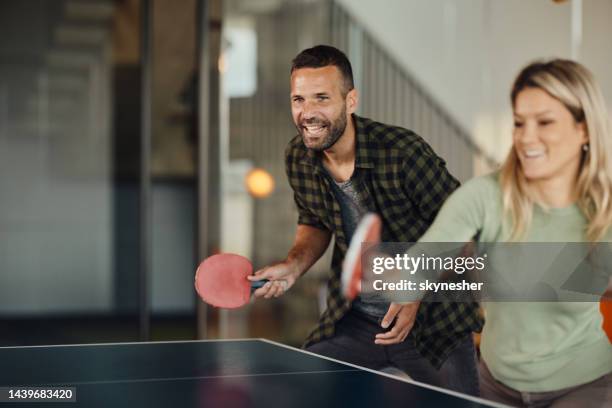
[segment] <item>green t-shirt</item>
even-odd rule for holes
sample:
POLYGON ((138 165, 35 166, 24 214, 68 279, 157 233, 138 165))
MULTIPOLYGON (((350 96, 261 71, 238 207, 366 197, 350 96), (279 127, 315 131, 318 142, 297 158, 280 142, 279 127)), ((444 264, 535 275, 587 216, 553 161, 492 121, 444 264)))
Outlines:
MULTIPOLYGON (((557 390, 590 382, 612 371, 612 346, 602 328, 602 316, 597 302, 483 302, 486 319, 481 342, 482 357, 495 378, 509 387, 526 392, 541 392, 557 390)), ((506 242, 510 234, 508 223, 502 223, 502 204, 498 173, 472 179, 454 192, 446 201, 433 224, 419 242, 468 242, 480 230, 479 242, 506 242)), ((530 227, 522 242, 584 242, 586 221, 576 204, 566 208, 544 210, 536 205, 530 227)))

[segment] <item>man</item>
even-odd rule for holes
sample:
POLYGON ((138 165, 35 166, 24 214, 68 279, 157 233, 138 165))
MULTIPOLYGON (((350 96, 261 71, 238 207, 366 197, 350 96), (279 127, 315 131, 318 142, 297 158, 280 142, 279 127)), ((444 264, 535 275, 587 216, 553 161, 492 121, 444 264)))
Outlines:
POLYGON ((363 294, 350 305, 340 294, 341 264, 353 233, 362 215, 369 211, 377 212, 383 220, 382 242, 414 242, 427 230, 446 197, 460 184, 447 171, 444 161, 438 157, 424 140, 409 130, 381 124, 354 114, 358 104, 358 94, 354 86, 350 62, 342 52, 333 47, 320 45, 303 51, 293 61, 291 72, 291 107, 293 119, 299 135, 292 139, 286 150, 286 169, 299 213, 295 241, 284 262, 258 270, 251 280, 270 279, 266 285, 255 292, 255 296, 267 298, 280 296, 322 256, 334 234, 335 240, 331 274, 328 284, 327 308, 321 317, 319 325, 307 339, 305 346, 310 351, 374 369, 394 366, 408 373, 413 379, 476 395, 479 387, 471 331, 480 331, 482 324, 475 304, 461 303, 416 303, 404 305, 386 303, 372 295, 363 294))

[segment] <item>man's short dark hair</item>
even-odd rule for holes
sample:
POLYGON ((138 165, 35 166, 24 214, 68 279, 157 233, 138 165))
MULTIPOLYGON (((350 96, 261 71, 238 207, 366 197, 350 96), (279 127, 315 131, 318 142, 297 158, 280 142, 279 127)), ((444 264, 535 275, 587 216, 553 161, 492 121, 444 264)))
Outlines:
POLYGON ((328 66, 336 66, 339 70, 343 78, 343 87, 342 92, 344 96, 354 87, 352 68, 350 62, 345 54, 337 48, 326 45, 317 45, 317 46, 303 50, 292 61, 291 73, 298 69, 305 68, 320 68, 328 66))

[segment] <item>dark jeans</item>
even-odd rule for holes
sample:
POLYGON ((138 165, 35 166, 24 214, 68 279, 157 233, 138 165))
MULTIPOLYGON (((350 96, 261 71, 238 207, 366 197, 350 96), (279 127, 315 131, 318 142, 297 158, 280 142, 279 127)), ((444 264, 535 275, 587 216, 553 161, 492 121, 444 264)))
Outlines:
POLYGON ((374 344, 375 335, 384 331, 380 325, 380 319, 351 310, 336 324, 336 332, 333 337, 317 343, 307 348, 308 351, 375 370, 379 370, 388 367, 395 367, 403 371, 410 376, 413 380, 445 388, 475 396, 479 396, 479 387, 476 357, 472 336, 468 334, 452 352, 439 370, 417 352, 414 346, 414 339, 410 334, 403 343, 386 346, 374 344))

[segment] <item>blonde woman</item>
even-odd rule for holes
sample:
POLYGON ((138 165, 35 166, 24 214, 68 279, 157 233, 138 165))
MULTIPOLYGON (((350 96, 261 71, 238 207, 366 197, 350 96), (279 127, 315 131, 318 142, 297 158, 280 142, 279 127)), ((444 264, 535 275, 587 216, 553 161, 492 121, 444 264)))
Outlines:
MULTIPOLYGON (((513 147, 500 172, 471 180, 450 196, 421 242, 468 242, 478 231, 480 242, 583 242, 612 241, 612 142, 604 100, 590 72, 577 62, 558 60, 531 64, 521 71, 512 87, 511 98, 514 117, 513 147)), ((612 406, 612 347, 602 328, 602 319, 598 303, 576 302, 489 302, 485 305, 486 319, 481 346, 480 384, 482 397, 515 406, 612 406)))

